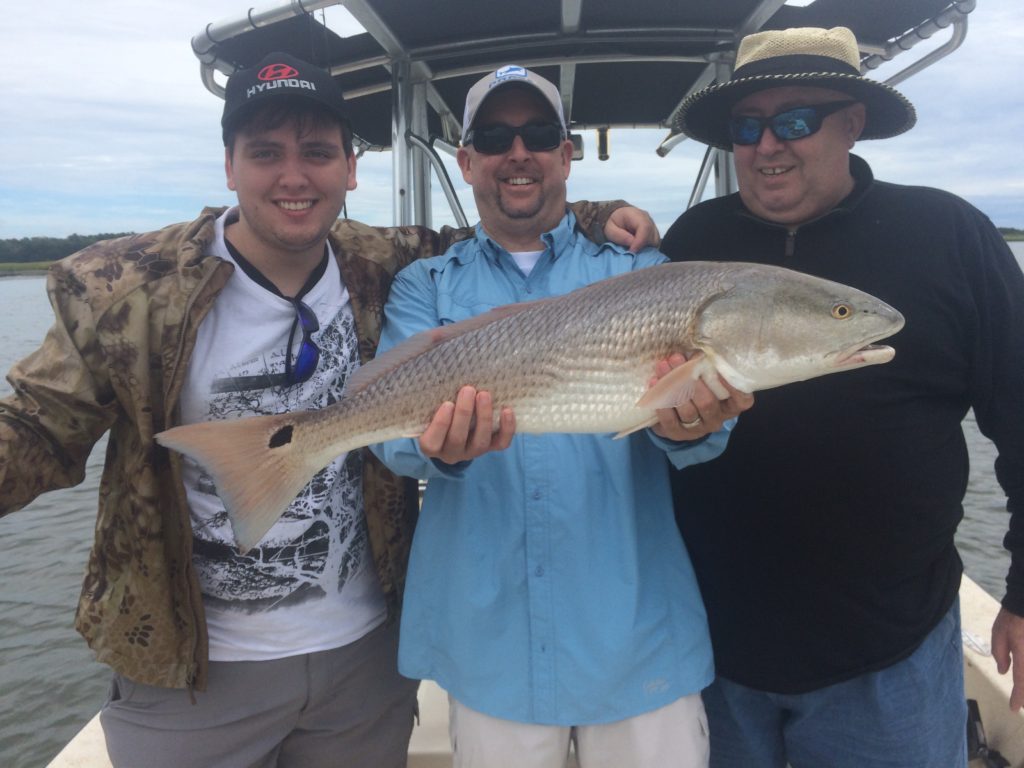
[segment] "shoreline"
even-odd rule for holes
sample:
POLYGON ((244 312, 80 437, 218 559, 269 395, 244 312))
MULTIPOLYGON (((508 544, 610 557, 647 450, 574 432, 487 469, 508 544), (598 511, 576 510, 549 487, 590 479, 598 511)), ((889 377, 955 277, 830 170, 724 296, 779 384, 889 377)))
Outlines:
MULTIPOLYGON (((21 267, 18 262, 0 262, 0 279, 11 277, 34 276, 47 276, 49 266, 57 262, 35 262, 21 267)), ((1024 242, 1024 235, 1015 235, 1004 235, 1004 240, 1008 243, 1024 242)))

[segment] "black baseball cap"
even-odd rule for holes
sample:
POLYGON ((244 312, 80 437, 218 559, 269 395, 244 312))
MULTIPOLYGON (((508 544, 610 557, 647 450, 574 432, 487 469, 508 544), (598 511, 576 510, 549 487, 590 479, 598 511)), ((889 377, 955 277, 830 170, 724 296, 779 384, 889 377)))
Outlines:
POLYGON ((267 103, 272 99, 284 97, 302 98, 321 106, 347 124, 349 119, 342 90, 328 71, 283 52, 274 52, 267 55, 254 66, 236 71, 228 80, 225 91, 225 103, 221 121, 224 140, 226 145, 229 132, 237 125, 240 119, 257 107, 267 103))

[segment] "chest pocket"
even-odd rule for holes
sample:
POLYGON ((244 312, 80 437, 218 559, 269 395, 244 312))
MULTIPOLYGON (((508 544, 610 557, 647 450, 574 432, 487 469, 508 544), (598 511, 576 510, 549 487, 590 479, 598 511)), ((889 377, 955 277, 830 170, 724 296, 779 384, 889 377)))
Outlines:
POLYGON ((442 293, 437 296, 437 308, 440 325, 449 325, 487 312, 500 305, 492 302, 474 301, 467 303, 450 294, 442 293))

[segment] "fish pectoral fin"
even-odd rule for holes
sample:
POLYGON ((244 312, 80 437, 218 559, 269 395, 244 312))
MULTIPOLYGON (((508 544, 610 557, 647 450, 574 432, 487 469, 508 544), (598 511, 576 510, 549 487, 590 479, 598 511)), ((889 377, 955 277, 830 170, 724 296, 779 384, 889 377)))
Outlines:
POLYGON ((710 373, 715 372, 703 353, 699 352, 684 364, 673 369, 664 376, 637 401, 637 407, 656 410, 674 407, 684 404, 692 398, 697 381, 710 373))
POLYGON ((620 439, 641 430, 652 426, 658 423, 657 415, 652 417, 632 427, 625 429, 614 435, 613 439, 620 439))

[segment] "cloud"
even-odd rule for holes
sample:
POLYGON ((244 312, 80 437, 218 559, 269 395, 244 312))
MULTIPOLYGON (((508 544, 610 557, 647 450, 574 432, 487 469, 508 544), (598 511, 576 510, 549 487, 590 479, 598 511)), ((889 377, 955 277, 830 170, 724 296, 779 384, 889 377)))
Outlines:
MULTIPOLYGON (((241 16, 249 5, 232 0, 151 0, 142 4, 125 0, 53 0, 48 3, 12 3, 5 7, 0 42, 6 61, 18 63, 18 73, 5 79, 5 108, 0 114, 0 131, 4 137, 0 175, 0 238, 151 229, 194 216, 205 204, 228 204, 234 199, 225 187, 219 125, 221 102, 203 88, 189 40, 209 22, 241 16)), ((1017 0, 982 0, 970 18, 967 40, 958 52, 898 86, 918 107, 919 125, 898 139, 861 143, 856 150, 872 163, 879 179, 942 187, 968 198, 1001 225, 1024 227, 1024 172, 1019 150, 1019 126, 1024 124, 1024 99, 1014 79, 1024 66, 1024 14, 1017 0)), ((686 204, 704 148, 687 141, 664 159, 653 152, 665 132, 614 130, 611 135, 612 158, 604 163, 593 157, 574 166, 569 186, 571 199, 625 198, 648 209, 665 229, 686 204)), ((358 190, 350 196, 349 214, 373 224, 391 224, 390 153, 360 159, 358 190)), ((471 196, 451 160, 448 166, 471 220, 476 215, 471 196)), ((454 221, 435 185, 435 226, 454 221)), ((883 77, 918 55, 916 49, 880 71, 883 77)), ((328 8, 328 21, 334 28, 345 21, 342 9, 328 8)), ((586 137, 588 154, 594 155, 593 134, 586 137)))

